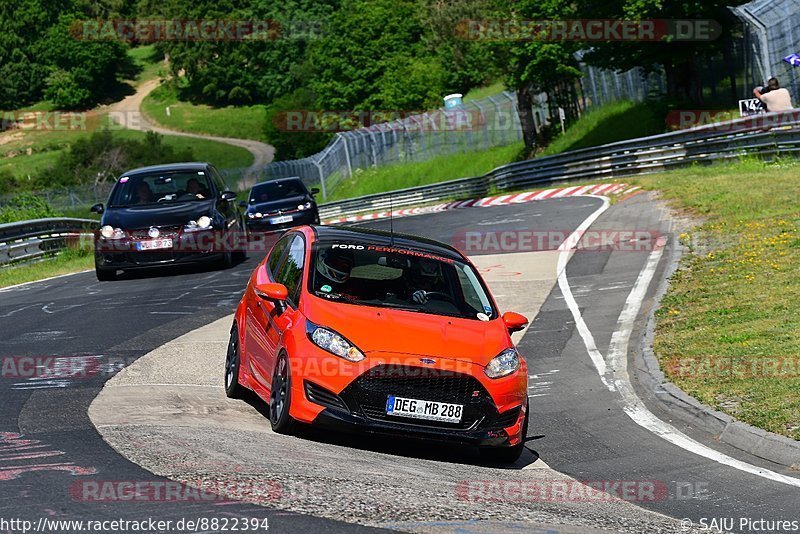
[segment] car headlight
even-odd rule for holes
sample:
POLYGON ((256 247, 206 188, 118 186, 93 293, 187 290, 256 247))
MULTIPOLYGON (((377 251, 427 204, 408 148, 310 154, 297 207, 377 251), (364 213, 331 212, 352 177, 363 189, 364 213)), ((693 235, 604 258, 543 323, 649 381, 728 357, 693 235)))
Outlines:
POLYGON ((258 211, 255 215, 256 218, 261 218, 264 216, 259 212, 258 211))
POLYGON ((255 214, 253 213, 248 213, 247 215, 249 219, 251 219, 255 218, 255 214))
POLYGON ((122 239, 125 237, 125 233, 119 228, 114 228, 110 225, 106 225, 101 228, 100 232, 103 237, 109 239, 122 239))
POLYGON ((503 377, 511 374, 517 371, 520 367, 520 359, 519 355, 515 349, 506 349, 488 363, 484 370, 485 374, 490 378, 494 379, 503 377))
POLYGON ((202 216, 196 221, 192 220, 184 227, 184 231, 190 232, 194 231, 205 230, 209 229, 211 227, 212 221, 210 217, 206 216, 202 216))
POLYGON ((307 202, 307 203, 299 205, 298 204, 298 209, 301 210, 311 209, 312 203, 311 202, 307 202))
POLYGON ((307 328, 310 339, 319 347, 335 355, 354 363, 365 359, 365 355, 356 347, 339 334, 329 329, 315 325, 309 322, 307 328))

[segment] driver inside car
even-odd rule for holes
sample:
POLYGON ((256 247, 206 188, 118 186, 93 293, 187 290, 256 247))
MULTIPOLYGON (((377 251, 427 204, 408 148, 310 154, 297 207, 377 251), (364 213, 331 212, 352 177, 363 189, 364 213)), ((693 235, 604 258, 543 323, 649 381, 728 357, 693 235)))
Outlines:
POLYGON ((412 265, 409 274, 409 280, 411 284, 411 300, 417 304, 424 305, 430 300, 431 296, 429 293, 441 293, 441 286, 440 282, 441 278, 440 266, 438 262, 429 260, 422 259, 412 265))
POLYGON ((200 199, 208 198, 209 195, 205 189, 196 178, 192 178, 187 181, 186 189, 187 187, 187 193, 195 196, 200 199))
POLYGON ((346 299, 356 299, 358 296, 352 294, 352 284, 348 284, 354 264, 354 254, 351 250, 329 249, 318 255, 316 269, 321 274, 334 286, 327 291, 322 291, 329 294, 337 294, 346 299))

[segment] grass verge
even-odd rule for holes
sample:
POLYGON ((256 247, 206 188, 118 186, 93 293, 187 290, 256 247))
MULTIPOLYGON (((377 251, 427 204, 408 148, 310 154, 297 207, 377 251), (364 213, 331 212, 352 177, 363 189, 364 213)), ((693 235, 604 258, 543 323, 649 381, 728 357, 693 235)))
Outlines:
POLYGON ((329 196, 328 201, 338 200, 440 182, 460 177, 478 176, 487 172, 498 166, 514 161, 523 147, 520 142, 504 147, 497 147, 480 152, 458 153, 433 158, 422 162, 404 163, 363 170, 355 170, 352 178, 345 178, 329 196))
POLYGON ((709 405, 757 427, 800 440, 800 278, 796 267, 800 261, 800 163, 794 161, 771 164, 755 161, 745 161, 734 164, 692 168, 631 180, 647 188, 658 190, 677 208, 702 217, 704 222, 680 237, 690 250, 672 280, 657 316, 655 351, 668 378, 689 394, 709 405))
POLYGON ((14 285, 48 278, 60 275, 84 271, 94 267, 94 258, 91 250, 85 249, 69 248, 50 259, 32 264, 0 268, 0 287, 6 287, 14 285))
POLYGON ((555 138, 543 151, 541 155, 549 155, 635 138, 662 133, 665 132, 664 111, 659 110, 657 106, 648 102, 636 103, 629 101, 620 101, 599 107, 586 113, 566 129, 565 133, 555 138))
POLYGON ((262 105, 216 108, 205 105, 198 105, 179 100, 177 90, 168 84, 161 86, 148 95, 142 104, 142 111, 155 122, 167 128, 179 131, 206 134, 217 136, 264 141, 263 131, 266 118, 266 108, 262 105), (169 107, 169 115, 166 114, 169 107))

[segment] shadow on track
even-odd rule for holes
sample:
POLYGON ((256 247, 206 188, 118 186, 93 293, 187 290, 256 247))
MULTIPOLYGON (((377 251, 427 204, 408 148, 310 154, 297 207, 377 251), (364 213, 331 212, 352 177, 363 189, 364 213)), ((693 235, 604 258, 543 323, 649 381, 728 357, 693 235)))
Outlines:
MULTIPOLYGON (((519 470, 539 460, 539 453, 527 446, 521 457, 514 464, 504 464, 492 463, 481 457, 476 447, 462 444, 409 438, 366 432, 355 432, 349 433, 315 427, 307 424, 298 423, 292 433, 297 438, 315 442, 404 457, 481 466, 507 470, 519 470)), ((247 390, 241 399, 259 412, 264 418, 265 425, 269 425, 269 406, 253 392, 247 390)), ((543 436, 531 436, 525 440, 529 442, 543 436)))

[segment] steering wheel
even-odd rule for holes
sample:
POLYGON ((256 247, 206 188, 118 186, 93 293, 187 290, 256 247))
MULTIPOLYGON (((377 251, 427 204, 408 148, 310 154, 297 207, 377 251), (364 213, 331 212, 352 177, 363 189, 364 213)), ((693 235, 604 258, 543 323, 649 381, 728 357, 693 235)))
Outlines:
POLYGON ((455 304, 454 298, 450 295, 446 293, 438 291, 425 291, 425 294, 428 299, 432 299, 443 300, 455 304))

